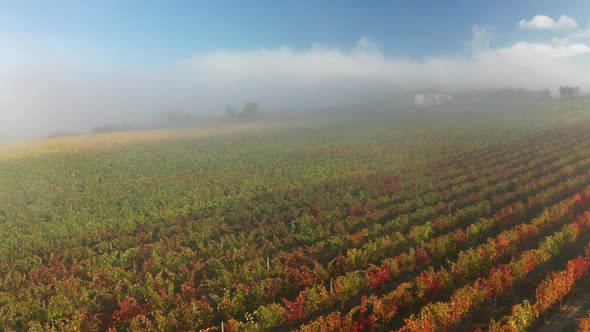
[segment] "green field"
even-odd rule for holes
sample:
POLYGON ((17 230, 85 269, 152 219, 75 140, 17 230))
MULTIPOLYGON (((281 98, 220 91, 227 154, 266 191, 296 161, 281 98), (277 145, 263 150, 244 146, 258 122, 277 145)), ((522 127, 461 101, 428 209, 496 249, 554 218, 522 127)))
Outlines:
MULTIPOLYGON (((578 99, 494 110, 483 109, 435 109, 401 113, 347 113, 292 121, 233 124, 212 128, 127 132, 51 139, 0 146, 0 300, 0 330, 60 331, 125 330, 187 331, 203 329, 233 331, 301 330, 306 331, 453 328, 460 330, 497 328, 498 321, 510 325, 512 307, 536 301, 534 289, 553 271, 565 270, 566 263, 583 254, 590 232, 584 223, 585 194, 590 184, 590 100, 578 99), (517 278, 513 270, 514 286, 509 295, 493 289, 487 304, 474 304, 455 316, 442 314, 462 292, 477 292, 478 283, 495 277, 494 272, 512 268, 528 250, 535 269, 517 278), (520 224, 536 225, 522 242, 472 265, 467 264, 464 273, 455 277, 466 251, 476 257, 476 249, 520 224), (418 264, 421 251, 429 252, 428 263, 418 264), (407 285, 413 295, 398 297, 407 285), (522 208, 516 218, 509 211, 522 208)), ((529 327, 538 326, 544 319, 533 315, 529 327)))

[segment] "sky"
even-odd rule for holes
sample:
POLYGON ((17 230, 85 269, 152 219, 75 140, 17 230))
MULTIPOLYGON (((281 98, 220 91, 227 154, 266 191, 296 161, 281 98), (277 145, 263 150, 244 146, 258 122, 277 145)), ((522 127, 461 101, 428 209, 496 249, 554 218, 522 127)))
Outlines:
POLYGON ((393 89, 414 89, 433 87, 448 89, 516 87, 556 90, 562 84, 590 86, 590 4, 586 1, 503 0, 399 1, 272 1, 268 0, 234 1, 146 1, 118 0, 88 1, 60 1, 0 0, 0 142, 40 137, 59 130, 87 130, 97 125, 117 121, 144 121, 155 114, 169 110, 185 110, 201 114, 222 114, 228 104, 237 107, 248 101, 257 101, 268 109, 310 108, 342 104, 361 97, 382 95, 393 89))

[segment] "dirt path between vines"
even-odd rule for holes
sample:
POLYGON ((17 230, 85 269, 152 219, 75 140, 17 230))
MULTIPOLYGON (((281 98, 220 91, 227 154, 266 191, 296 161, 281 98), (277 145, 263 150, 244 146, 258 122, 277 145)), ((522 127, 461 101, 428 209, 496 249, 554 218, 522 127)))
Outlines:
MULTIPOLYGON (((590 290, 587 288, 582 288, 577 291, 584 293, 577 296, 570 302, 565 303, 561 309, 549 317, 544 325, 540 327, 537 331, 542 332, 571 331, 577 331, 578 323, 576 319, 586 316, 587 311, 590 309, 590 290)), ((581 287, 588 286, 587 282, 581 287)))

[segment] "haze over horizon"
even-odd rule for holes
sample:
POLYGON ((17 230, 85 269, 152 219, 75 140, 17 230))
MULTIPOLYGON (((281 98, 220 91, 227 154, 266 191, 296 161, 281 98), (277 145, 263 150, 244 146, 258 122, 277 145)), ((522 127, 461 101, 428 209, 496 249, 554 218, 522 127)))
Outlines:
POLYGON ((208 4, 177 1, 164 2, 106 1, 98 3, 66 1, 57 4, 41 1, 8 1, 0 5, 0 142, 42 137, 54 131, 84 130, 113 121, 147 121, 157 113, 171 109, 189 110, 197 114, 221 114, 227 105, 238 106, 248 101, 256 101, 270 108, 308 108, 339 105, 362 97, 379 96, 393 89, 437 87, 451 90, 508 87, 555 90, 561 85, 590 86, 590 57, 590 5, 580 1, 553 3, 543 1, 499 2, 490 3, 458 1, 433 4, 419 1, 375 2, 369 5, 356 1, 329 1, 318 4, 311 1, 287 2, 258 1, 254 3, 223 1, 208 4))

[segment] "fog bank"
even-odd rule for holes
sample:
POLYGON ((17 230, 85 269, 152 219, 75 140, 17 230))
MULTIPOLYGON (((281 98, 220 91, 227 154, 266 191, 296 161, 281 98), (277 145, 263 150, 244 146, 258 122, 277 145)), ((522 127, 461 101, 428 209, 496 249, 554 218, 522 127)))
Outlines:
POLYGON ((220 50, 196 55, 172 64, 156 66, 133 66, 98 64, 74 60, 75 56, 22 48, 0 37, 0 45, 8 51, 0 56, 0 141, 42 137, 56 131, 69 130, 88 130, 95 126, 110 122, 127 121, 137 124, 148 123, 157 113, 178 110, 204 115, 211 114, 223 115, 226 105, 239 106, 248 101, 256 101, 268 109, 303 109, 331 107, 373 97, 381 97, 391 92, 433 87, 453 91, 505 87, 555 90, 561 85, 590 86, 589 63, 590 46, 577 39, 564 39, 545 42, 518 42, 506 47, 491 47, 486 28, 475 26, 473 30, 473 38, 462 53, 415 59, 388 56, 381 51, 378 43, 366 37, 360 38, 355 47, 347 50, 314 44, 307 49, 280 48, 245 51, 220 50))

